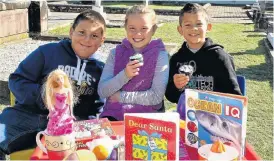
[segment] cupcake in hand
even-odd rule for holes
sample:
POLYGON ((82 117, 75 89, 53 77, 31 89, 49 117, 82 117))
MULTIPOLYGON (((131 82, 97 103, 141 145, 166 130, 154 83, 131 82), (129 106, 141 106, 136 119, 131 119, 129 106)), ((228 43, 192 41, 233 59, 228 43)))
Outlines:
POLYGON ((143 63, 143 55, 139 53, 138 53, 134 54, 134 55, 130 57, 130 61, 138 60, 140 62, 138 63, 143 63))
POLYGON ((179 74, 185 74, 187 76, 191 77, 194 71, 194 68, 190 65, 182 65, 181 67, 180 65, 179 71, 178 69, 179 74))

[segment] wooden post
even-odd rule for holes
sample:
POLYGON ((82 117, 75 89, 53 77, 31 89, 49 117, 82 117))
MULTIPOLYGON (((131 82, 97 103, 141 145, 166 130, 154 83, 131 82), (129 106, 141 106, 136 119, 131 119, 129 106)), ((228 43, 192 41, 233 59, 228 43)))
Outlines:
POLYGON ((28 10, 29 22, 29 30, 30 34, 35 34, 33 35, 39 34, 42 32, 47 31, 48 26, 48 10, 47 3, 45 0, 42 0, 38 1, 31 1, 31 3, 28 10))
POLYGON ((96 5, 92 6, 92 10, 99 12, 104 18, 107 23, 106 15, 107 14, 103 12, 103 6, 101 4, 101 0, 95 0, 95 4, 96 5))
POLYGON ((101 6, 101 0, 95 0, 95 6, 101 6))
POLYGON ((144 4, 145 2, 145 6, 148 6, 149 2, 149 0, 145 0, 144 4))
POLYGON ((266 5, 266 0, 261 0, 259 1, 260 9, 261 13, 264 14, 265 13, 266 5))
POLYGON ((101 6, 101 0, 95 0, 95 6, 92 7, 92 9, 100 13, 101 14, 103 14, 103 6, 101 6))

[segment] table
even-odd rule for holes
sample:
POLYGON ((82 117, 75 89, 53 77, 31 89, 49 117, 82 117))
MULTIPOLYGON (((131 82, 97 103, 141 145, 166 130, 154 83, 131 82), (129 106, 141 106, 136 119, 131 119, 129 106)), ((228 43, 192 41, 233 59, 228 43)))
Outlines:
MULTIPOLYGON (((250 144, 246 143, 245 151, 246 151, 245 157, 244 160, 262 160, 256 153, 253 149, 253 148, 250 144)), ((124 135, 124 125, 123 121, 118 121, 114 122, 111 122, 112 127, 116 134, 122 136, 124 135)), ((30 159, 31 160, 48 160, 48 159, 47 155, 40 150, 40 148, 36 147, 30 159)), ((198 154, 196 149, 188 146, 186 146, 189 156, 191 160, 198 160, 198 154)), ((184 139, 185 131, 185 125, 184 121, 181 121, 180 124, 180 137, 183 137, 184 139)))

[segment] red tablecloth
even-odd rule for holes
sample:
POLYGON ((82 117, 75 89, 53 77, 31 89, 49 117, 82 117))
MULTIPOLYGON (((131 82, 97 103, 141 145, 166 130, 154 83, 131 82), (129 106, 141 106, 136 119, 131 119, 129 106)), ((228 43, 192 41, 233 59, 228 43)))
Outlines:
MULTIPOLYGON (((256 153, 253 149, 251 145, 247 143, 246 142, 246 147, 245 152, 246 150, 245 158, 243 159, 248 160, 262 160, 256 153)), ((118 121, 114 122, 111 122, 112 127, 116 134, 121 136, 124 135, 124 128, 123 121, 118 121)), ((36 148, 33 153, 30 159, 31 160, 48 160, 48 158, 46 154, 41 151, 39 147, 36 147, 36 148)), ((198 154, 196 149, 188 146, 186 146, 186 148, 190 156, 190 159, 193 160, 198 160, 198 154)), ((181 126, 180 131, 180 137, 182 137, 184 138, 185 131, 184 130, 184 126, 181 126)))

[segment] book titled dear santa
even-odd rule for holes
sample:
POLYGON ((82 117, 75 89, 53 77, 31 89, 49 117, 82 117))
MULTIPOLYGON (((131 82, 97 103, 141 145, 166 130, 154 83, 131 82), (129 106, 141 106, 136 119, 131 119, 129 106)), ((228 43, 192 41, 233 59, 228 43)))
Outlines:
POLYGON ((125 114, 124 118, 125 128, 125 160, 179 160, 179 113, 143 113, 125 114))

